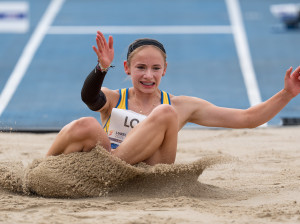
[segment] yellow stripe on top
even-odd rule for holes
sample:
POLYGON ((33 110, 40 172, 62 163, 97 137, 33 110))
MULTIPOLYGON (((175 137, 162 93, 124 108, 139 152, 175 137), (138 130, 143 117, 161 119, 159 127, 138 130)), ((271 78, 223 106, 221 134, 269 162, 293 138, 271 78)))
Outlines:
MULTIPOLYGON (((115 108, 121 109, 128 110, 128 94, 129 88, 125 88, 123 89, 119 89, 119 96, 120 94, 119 100, 115 108)), ((164 91, 161 91, 161 104, 167 104, 171 105, 171 101, 169 95, 169 94, 164 91)), ((112 116, 109 116, 109 117, 103 128, 104 128, 105 132, 108 133, 110 122, 110 117, 112 116)))
POLYGON ((116 107, 114 107, 120 109, 124 109, 128 110, 128 90, 130 90, 125 88, 123 89, 119 89, 119 91, 120 97, 116 107))
POLYGON ((167 93, 163 91, 161 91, 161 104, 167 104, 171 105, 171 101, 168 93, 167 93))

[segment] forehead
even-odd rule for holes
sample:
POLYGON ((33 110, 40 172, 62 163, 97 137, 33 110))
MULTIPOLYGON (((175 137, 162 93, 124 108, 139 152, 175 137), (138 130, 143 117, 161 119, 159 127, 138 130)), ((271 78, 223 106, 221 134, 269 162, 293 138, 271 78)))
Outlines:
POLYGON ((147 46, 140 47, 137 52, 133 55, 132 60, 133 63, 144 62, 142 63, 149 62, 153 62, 161 64, 165 63, 164 62, 164 58, 161 52, 158 48, 154 46, 149 45, 147 46))

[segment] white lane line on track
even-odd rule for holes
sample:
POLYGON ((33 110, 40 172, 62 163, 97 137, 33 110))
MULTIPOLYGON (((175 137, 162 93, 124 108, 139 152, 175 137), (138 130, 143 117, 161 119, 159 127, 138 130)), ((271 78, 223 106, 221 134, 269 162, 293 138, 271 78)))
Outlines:
POLYGON ((238 0, 226 0, 227 6, 232 27, 234 38, 235 43, 244 80, 246 87, 249 100, 251 106, 258 104, 262 102, 259 88, 257 82, 256 77, 253 66, 249 48, 247 38, 244 27, 238 0))
MULTIPOLYGON (((257 105, 262 102, 260 91, 258 86, 256 77, 252 61, 247 38, 243 22, 240 6, 238 0, 226 0, 227 6, 232 27, 233 34, 236 47, 239 60, 248 97, 251 106, 257 105)), ((268 126, 268 122, 260 126, 264 127, 268 126)))
POLYGON ((52 23, 57 14, 62 6, 65 0, 52 0, 35 30, 30 38, 21 55, 13 71, 5 85, 2 92, 0 96, 0 118, 4 111, 14 94, 18 86, 26 72, 35 54, 43 39, 46 34, 49 27, 52 23))
POLYGON ((232 30, 231 26, 179 26, 173 25, 175 26, 53 26, 49 27, 48 34, 65 35, 72 34, 70 35, 78 34, 76 35, 85 34, 96 34, 97 30, 99 30, 105 34, 232 34, 232 30))

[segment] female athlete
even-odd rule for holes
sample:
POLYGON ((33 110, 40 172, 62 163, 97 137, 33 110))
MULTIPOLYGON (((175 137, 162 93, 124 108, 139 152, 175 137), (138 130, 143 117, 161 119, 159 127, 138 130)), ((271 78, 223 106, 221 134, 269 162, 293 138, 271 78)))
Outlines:
POLYGON ((96 37, 97 47, 93 46, 99 62, 96 68, 89 74, 82 88, 82 98, 89 108, 100 113, 103 126, 94 118, 90 117, 81 118, 70 123, 61 130, 49 150, 46 156, 79 152, 87 152, 94 148, 99 143, 109 152, 130 164, 142 162, 152 165, 163 163, 169 164, 174 163, 176 155, 178 131, 188 122, 211 127, 242 128, 253 128, 261 125, 273 118, 293 98, 300 93, 300 66, 292 73, 292 67, 286 71, 284 88, 268 100, 245 110, 218 107, 200 98, 185 96, 175 96, 160 90, 159 85, 162 78, 166 73, 167 66, 165 49, 161 43, 152 39, 138 39, 129 46, 127 59, 124 63, 125 73, 132 78, 132 87, 127 89, 112 90, 101 86, 105 76, 114 58, 113 37, 109 35, 108 44, 102 32, 98 31, 96 37))

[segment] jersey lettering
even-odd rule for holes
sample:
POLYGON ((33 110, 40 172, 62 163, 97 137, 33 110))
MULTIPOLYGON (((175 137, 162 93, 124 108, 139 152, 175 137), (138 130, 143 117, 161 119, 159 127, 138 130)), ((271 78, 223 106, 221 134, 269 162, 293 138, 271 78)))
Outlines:
POLYGON ((129 110, 125 110, 116 108, 113 108, 111 115, 111 119, 108 134, 108 136, 111 142, 112 143, 117 147, 125 138, 131 129, 132 129, 139 123, 143 121, 146 117, 146 116, 137 113, 129 110))
POLYGON ((125 117, 124 125, 125 127, 129 127, 134 128, 135 125, 139 123, 139 120, 135 118, 134 118, 131 120, 130 121, 128 125, 128 116, 125 117), (134 126, 134 121, 136 123, 134 126))

